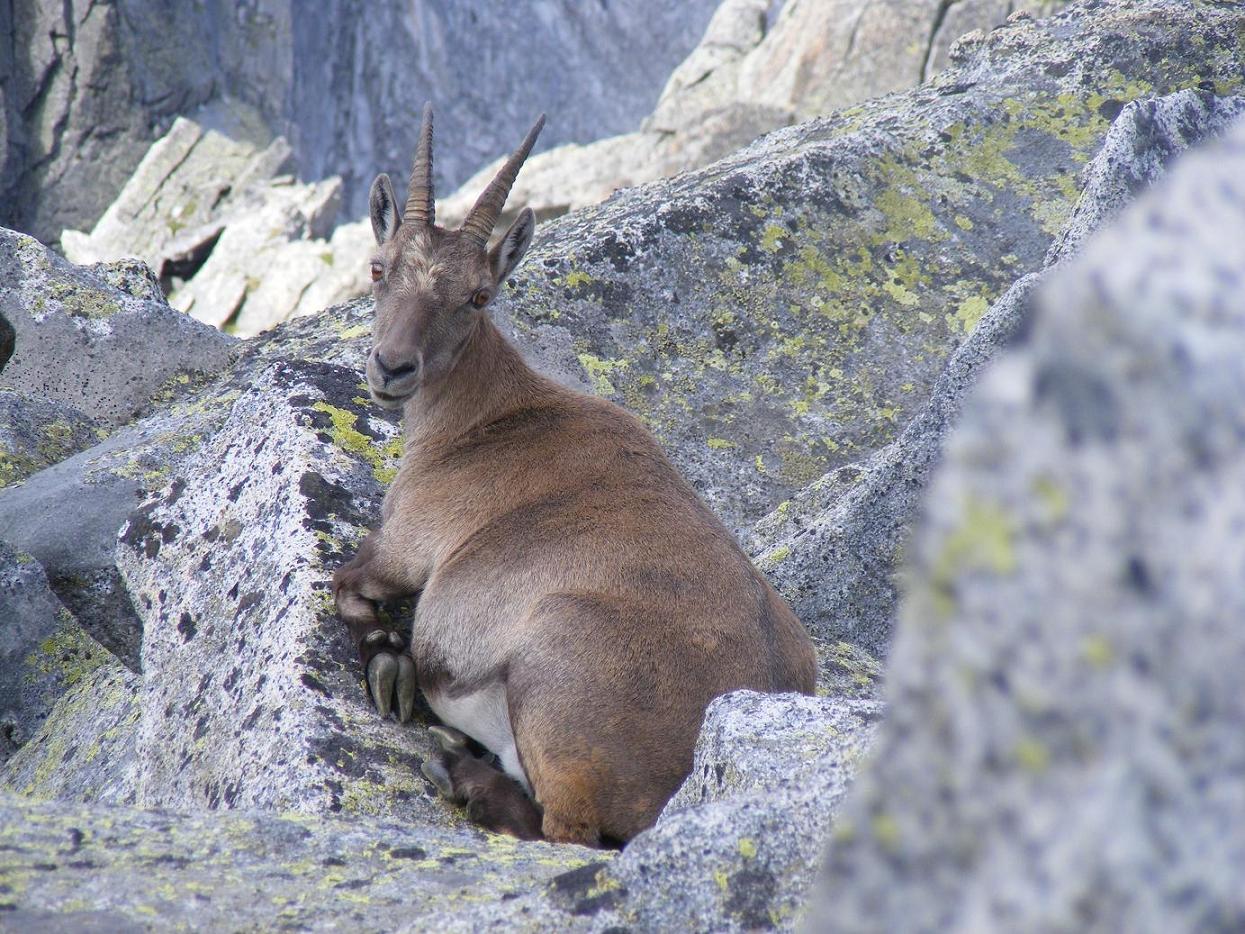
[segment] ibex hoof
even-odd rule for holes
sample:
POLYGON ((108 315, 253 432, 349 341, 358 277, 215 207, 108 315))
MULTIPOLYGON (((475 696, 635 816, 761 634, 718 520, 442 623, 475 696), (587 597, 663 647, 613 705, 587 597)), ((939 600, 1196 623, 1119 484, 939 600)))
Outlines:
POLYGON ((367 679, 373 702, 382 717, 387 717, 392 707, 392 698, 398 672, 398 665, 396 657, 388 653, 379 653, 368 664, 367 679))
POLYGON ((405 646, 405 641, 399 633, 378 628, 368 633, 364 638, 364 643, 367 648, 376 649, 388 648, 396 652, 402 650, 405 646))
POLYGON ((442 725, 433 725, 429 727, 429 731, 438 742, 441 747, 445 752, 454 753, 465 751, 467 743, 466 736, 454 728, 442 725))
POLYGON ((400 723, 409 722, 414 711, 416 688, 416 675, 413 660, 407 655, 383 651, 376 654, 367 665, 367 682, 373 703, 381 717, 387 717, 396 706, 397 717, 400 723))
POLYGON ((449 800, 455 800, 453 783, 446 766, 442 763, 427 758, 420 766, 422 774, 435 785, 441 796, 449 800))

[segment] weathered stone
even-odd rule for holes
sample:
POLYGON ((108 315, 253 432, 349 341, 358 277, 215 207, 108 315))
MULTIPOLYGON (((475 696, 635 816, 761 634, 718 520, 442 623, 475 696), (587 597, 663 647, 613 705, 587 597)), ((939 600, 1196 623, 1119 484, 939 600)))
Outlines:
MULTIPOLYGON (((100 443, 39 472, 19 484, 0 489, 0 537, 18 549, 33 554, 47 572, 52 589, 76 617, 80 625, 136 672, 140 664, 141 625, 115 567, 114 553, 117 534, 130 514, 148 494, 166 486, 175 467, 202 443, 222 421, 239 392, 228 379, 206 387, 174 385, 195 390, 193 401, 176 402, 138 423, 117 430, 100 443)), ((243 385, 249 377, 244 370, 231 381, 243 385)))
MULTIPOLYGON (((413 827, 405 822, 289 814, 179 814, 57 802, 39 803, 0 791, 0 914, 6 926, 29 931, 31 924, 46 924, 48 929, 121 931, 178 928, 206 929, 395 930, 407 924, 427 929, 426 920, 439 914, 449 922, 437 930, 464 930, 453 921, 481 903, 505 904, 520 892, 539 887, 589 864, 609 861, 610 853, 490 836, 470 828, 413 827)), ((565 925, 587 926, 567 912, 565 925)))
POLYGON ((0 543, 0 766, 34 735, 61 694, 107 657, 106 651, 88 637, 50 590, 42 568, 33 557, 0 543))
POLYGON ((951 60, 953 48, 957 40, 969 33, 983 33, 1003 24, 1010 17, 1043 17, 1051 15, 1067 5, 1068 0, 974 0, 953 0, 940 4, 931 29, 925 34, 930 36, 928 45, 924 50, 924 63, 921 74, 921 80, 927 80, 946 68, 951 60))
POLYGON ((632 129, 650 109, 667 74, 695 44, 717 0, 686 0, 678 4, 582 3, 577 0, 519 0, 489 14, 458 0, 372 3, 361 16, 357 4, 335 0, 309 10, 292 0, 267 0, 241 8, 232 3, 195 3, 170 16, 166 4, 143 0, 104 4, 69 0, 61 4, 7 4, 0 13, 0 79, 4 100, 0 156, 0 223, 54 242, 64 228, 88 229, 105 211, 154 140, 165 133, 175 116, 193 114, 198 106, 228 97, 255 106, 271 129, 291 141, 297 173, 309 181, 342 175, 345 207, 356 218, 365 212, 368 186, 379 168, 401 177, 408 169, 424 100, 440 103, 439 130, 458 144, 437 156, 438 184, 447 192, 497 153, 515 145, 540 108, 561 116, 547 130, 545 145, 590 140, 632 129))
POLYGON ((7 286, 0 295, 0 309, 16 330, 16 350, 0 377, 0 388, 15 390, 25 395, 64 403, 106 426, 128 422, 160 392, 172 393, 193 374, 216 371, 228 361, 233 341, 144 294, 140 297, 115 286, 96 271, 72 266, 28 236, 0 229, 0 278, 7 286))
POLYGON ((140 711, 141 678, 95 644, 95 652, 72 660, 73 666, 66 665, 63 648, 49 658, 63 669, 63 691, 35 734, 0 769, 0 789, 9 789, 35 799, 58 799, 107 804, 134 804, 138 785, 137 772, 141 762, 135 752, 140 711))
POLYGON ((373 245, 358 235, 367 224, 346 225, 327 239, 338 212, 342 182, 336 177, 318 183, 298 184, 289 175, 277 175, 290 156, 284 138, 271 139, 252 112, 237 105, 200 113, 194 121, 180 117, 166 136, 157 141, 90 235, 68 230, 61 236, 67 257, 78 264, 136 256, 149 265, 170 293, 170 305, 203 322, 246 337, 297 314, 307 314, 363 293, 367 286, 367 261, 373 245))
POLYGON ((1245 923, 1245 860, 1237 831, 1245 823, 1242 667, 1245 663, 1245 407, 1245 253, 1245 125, 1237 124, 1225 140, 1187 158, 1113 227, 1049 277, 1024 343, 995 363, 966 405, 925 503, 926 518, 911 550, 912 580, 887 675, 889 711, 872 760, 846 806, 829 857, 820 921, 843 931, 979 929, 1233 930, 1245 923))
POLYGON ((717 699, 707 712, 691 776, 652 829, 637 837, 607 871, 627 893, 615 909, 617 920, 636 930, 730 931, 793 926, 820 865, 825 838, 861 759, 871 745, 883 709, 878 702, 736 693, 717 699))
POLYGON ((57 402, 31 399, 7 390, 0 390, 0 489, 13 484, 98 442, 99 432, 93 421, 72 408, 57 402))
POLYGON ((1222 133, 1245 109, 1245 97, 1218 97, 1204 90, 1189 89, 1164 97, 1136 101, 1125 106, 1113 123, 1099 152, 1085 171, 1083 191, 1068 225, 1052 245, 1046 261, 1050 264, 1073 255, 1087 237, 1111 220, 1140 193, 1162 176, 1173 160, 1194 145, 1222 133))
POLYGON ((1041 23, 1024 19, 995 32, 965 60, 925 87, 775 133, 703 171, 620 193, 608 203, 548 223, 503 297, 521 347, 555 371, 578 373, 585 384, 639 412, 705 497, 734 528, 743 529, 814 480, 837 467, 861 461, 895 440, 924 406, 947 360, 987 310, 1017 278, 1040 269, 1052 240, 1068 222, 1078 193, 1077 174, 1095 154, 1118 110, 1133 98, 1215 81, 1225 91, 1239 87, 1243 23, 1231 10, 1188 3, 1110 3, 1065 12, 1041 23), (1201 35, 1200 57, 1169 57, 1171 36, 1201 35))
MULTIPOLYGON (((943 438, 958 416, 960 402, 985 364, 1024 326, 1038 275, 1022 277, 984 314, 968 339, 957 349, 936 383, 926 408, 910 421, 897 440, 865 461, 833 471, 781 506, 754 528, 749 543, 757 561, 803 621, 820 639, 819 646, 845 640, 882 655, 887 651, 897 600, 895 574, 906 534, 915 517, 929 474, 939 457, 943 438)), ((1047 266, 1072 253, 1081 239, 1161 174, 1172 160, 1194 143, 1221 133, 1229 117, 1245 110, 1245 98, 1219 99, 1206 92, 1188 90, 1163 98, 1127 104, 1108 133, 1101 151, 1084 171, 1088 181, 1066 230, 1053 244, 1046 259, 1047 266)))
POLYGON ((378 718, 361 688, 357 657, 333 608, 328 576, 349 554, 378 511, 382 482, 393 476, 401 446, 396 427, 361 398, 356 373, 333 366, 286 363, 265 369, 233 404, 221 428, 182 464, 172 486, 132 515, 118 545, 117 561, 143 623, 144 708, 138 751, 142 764, 139 804, 179 808, 228 807, 375 814, 442 825, 459 820, 419 772, 419 764, 432 747, 424 731, 378 718))
POLYGON ((716 699, 706 712, 689 777, 663 810, 660 823, 691 807, 790 784, 799 786, 816 771, 834 779, 836 790, 831 797, 836 801, 849 785, 858 758, 866 751, 875 726, 884 711, 879 701, 790 695, 771 695, 740 691, 716 699))
POLYGON ((371 224, 356 224, 339 227, 330 240, 316 238, 315 212, 327 198, 335 198, 340 185, 337 179, 315 185, 296 185, 287 180, 252 191, 252 197, 231 205, 221 220, 222 230, 206 260, 186 283, 170 293, 170 304, 194 317, 243 337, 252 336, 291 317, 312 314, 325 307, 363 294, 368 288, 369 261, 375 242, 360 236, 360 228, 371 224))
POLYGON ((166 134, 152 145, 118 195, 89 233, 66 229, 60 238, 67 259, 82 264, 136 257, 160 275, 169 275, 165 268, 172 259, 167 245, 177 242, 179 233, 203 228, 215 219, 220 203, 250 183, 275 176, 289 159, 289 148, 283 139, 275 140, 257 113, 235 103, 204 109, 192 119, 178 117, 166 134))

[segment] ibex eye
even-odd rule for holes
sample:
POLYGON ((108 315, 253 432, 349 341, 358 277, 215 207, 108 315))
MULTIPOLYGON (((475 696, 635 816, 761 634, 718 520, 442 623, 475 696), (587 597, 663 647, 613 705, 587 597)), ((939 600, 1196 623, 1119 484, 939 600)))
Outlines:
POLYGON ((383 275, 383 268, 381 264, 374 261, 371 265, 371 277, 372 281, 379 281, 383 275))
POLYGON ((487 304, 491 297, 490 292, 486 289, 479 289, 472 295, 471 302, 475 308, 482 308, 487 304))

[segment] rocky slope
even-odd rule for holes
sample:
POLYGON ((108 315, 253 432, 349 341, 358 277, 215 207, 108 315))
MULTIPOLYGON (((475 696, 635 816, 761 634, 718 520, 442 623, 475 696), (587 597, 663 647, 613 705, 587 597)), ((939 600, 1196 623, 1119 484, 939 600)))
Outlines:
POLYGON ((228 96, 258 108, 271 131, 290 140, 299 177, 310 181, 341 174, 344 200, 352 217, 365 212, 367 187, 378 168, 399 173, 408 167, 424 99, 456 102, 441 124, 461 142, 438 160, 439 183, 446 192, 522 134, 540 109, 564 115, 546 136, 545 145, 588 140, 632 129, 651 108, 665 77, 697 42, 717 0, 685 0, 676 5, 529 0, 498 6, 442 0, 372 3, 365 10, 350 2, 319 3, 313 11, 289 0, 262 0, 242 6, 218 0, 170 8, 147 0, 70 0, 64 3, 0 3, 0 222, 54 243, 63 228, 87 229, 101 216, 154 139, 179 116, 228 96), (523 93, 498 95, 499 87, 521 87, 523 93))
MULTIPOLYGON (((546 226, 497 310, 537 366, 628 403, 650 422, 714 508, 742 531, 819 640, 820 698, 727 696, 708 711, 692 775, 655 826, 619 854, 498 841, 467 826, 418 773, 427 738, 372 715, 327 592, 328 576, 372 522, 397 452, 397 426, 359 394, 371 308, 352 302, 239 343, 175 314, 126 267, 71 268, 22 235, 0 234, 0 248, 25 278, 0 309, 19 329, 16 363, 44 323, 75 340, 107 339, 112 319, 79 312, 104 305, 149 323, 149 344, 170 333, 201 341, 213 364, 146 381, 142 354, 110 354, 111 378, 135 382, 125 416, 65 392, 64 403, 111 434, 101 442, 0 490, 0 583, 21 579, 27 622, 0 648, 43 679, 41 693, 0 692, 23 715, 0 773, 0 903, 24 922, 152 927, 238 917, 255 926, 644 930, 790 928, 799 922, 829 838, 827 925, 886 926, 1061 924, 1085 903, 1106 926, 1139 918, 1111 893, 1143 890, 1142 878, 1206 878, 1187 905, 1161 887, 1145 895, 1164 918, 1236 919, 1239 907, 1219 880, 1240 877, 1222 828, 1239 819, 1232 795, 1196 796, 1240 771, 1224 738, 1243 720, 1227 673, 1239 667, 1225 621, 1241 599, 1233 474, 1239 463, 1240 260, 1227 233, 1244 224, 1241 136, 1182 173, 1178 159, 1239 115, 1245 15, 1221 3, 1116 1, 1079 4, 1045 24, 1022 19, 972 45, 934 84, 778 133, 700 172, 642 188, 546 226), (877 666, 896 618, 894 573, 919 501, 926 503, 883 708, 877 666), (1176 159, 1178 176, 1077 263, 1071 254, 1176 159), (1063 833, 1061 801, 1076 801, 1085 835, 1063 833), (1049 904, 1024 887, 1044 871, 1059 884, 1049 904), (1009 343, 1016 348, 971 397, 978 374, 1009 343), (1167 827, 1198 829, 1186 852, 1167 827), (1149 787, 1171 805, 1147 811, 1149 787)), ((9 366, 0 387, 27 401, 44 370, 9 366)))

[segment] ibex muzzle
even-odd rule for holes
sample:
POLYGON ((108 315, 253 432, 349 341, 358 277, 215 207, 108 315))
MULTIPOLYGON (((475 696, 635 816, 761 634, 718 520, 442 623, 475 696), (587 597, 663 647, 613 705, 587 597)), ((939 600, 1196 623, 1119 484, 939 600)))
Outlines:
POLYGON ((408 198, 400 213, 388 178, 380 175, 371 191, 371 217, 379 247, 372 264, 376 303, 374 346, 366 368, 372 393, 382 405, 404 408, 406 426, 404 459, 382 507, 382 524, 333 577, 338 609, 358 648, 373 702, 381 713, 411 719, 417 683, 443 725, 433 727, 443 759, 424 763, 425 774, 482 825, 521 836, 596 845, 627 840, 650 825, 687 773, 704 710, 713 698, 732 689, 812 692, 816 665, 811 643, 800 623, 679 474, 641 423, 613 403, 559 386, 530 369, 484 311, 531 241, 535 218, 526 209, 491 250, 491 229, 544 120, 538 122, 456 232, 436 226, 432 183, 432 114, 426 108, 408 198), (409 643, 378 617, 376 602, 420 592, 409 643), (473 754, 465 735, 497 755, 500 769, 473 754))

